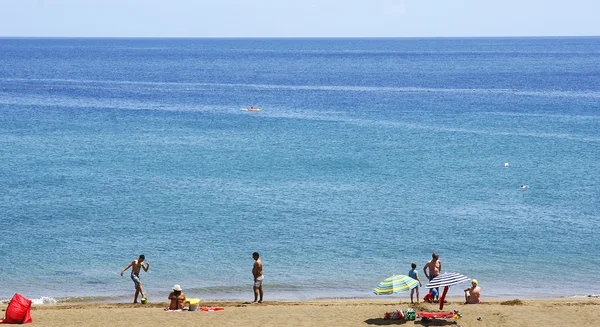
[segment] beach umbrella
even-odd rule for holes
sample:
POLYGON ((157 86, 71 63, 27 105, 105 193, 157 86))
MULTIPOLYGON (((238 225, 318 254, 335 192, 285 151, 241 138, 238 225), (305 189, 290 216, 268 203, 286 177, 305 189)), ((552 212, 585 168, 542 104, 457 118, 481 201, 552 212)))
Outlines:
POLYGON ((374 289, 374 293, 378 295, 390 295, 394 293, 403 292, 410 290, 418 286, 420 282, 408 276, 400 274, 400 275, 391 276, 380 282, 378 286, 374 289))
POLYGON ((440 304, 440 310, 442 310, 444 305, 444 300, 448 291, 450 285, 451 286, 456 285, 470 280, 470 278, 458 273, 444 273, 437 276, 430 281, 425 287, 431 289, 433 288, 444 287, 444 290, 441 297, 439 302, 440 304))

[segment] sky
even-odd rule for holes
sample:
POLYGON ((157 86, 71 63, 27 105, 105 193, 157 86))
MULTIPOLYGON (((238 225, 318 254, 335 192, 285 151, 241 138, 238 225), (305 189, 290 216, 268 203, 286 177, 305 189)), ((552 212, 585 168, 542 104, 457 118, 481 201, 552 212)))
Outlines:
POLYGON ((373 0, 148 0, 0 0, 0 37, 469 37, 502 36, 600 36, 600 0, 373 0))

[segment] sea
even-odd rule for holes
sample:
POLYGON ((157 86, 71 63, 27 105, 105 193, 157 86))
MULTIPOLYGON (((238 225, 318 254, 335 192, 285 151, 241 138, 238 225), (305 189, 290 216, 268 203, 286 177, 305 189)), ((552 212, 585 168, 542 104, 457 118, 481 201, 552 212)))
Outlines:
MULTIPOLYGON (((165 301, 174 284, 180 284, 188 297, 216 300, 253 300, 252 252, 259 252, 264 264, 265 300, 311 300, 348 298, 409 300, 408 292, 385 297, 374 295, 373 288, 390 275, 407 274, 414 261, 425 287, 424 265, 437 251, 444 272, 457 272, 479 281, 484 299, 577 297, 600 292, 600 44, 600 37, 544 38, 0 38, 0 299, 5 302, 17 292, 39 303, 76 302, 132 302, 134 289, 128 270, 123 277, 119 272, 142 253, 151 267, 140 275, 149 302, 165 301)), ((450 287, 449 296, 459 299, 466 284, 450 287)))

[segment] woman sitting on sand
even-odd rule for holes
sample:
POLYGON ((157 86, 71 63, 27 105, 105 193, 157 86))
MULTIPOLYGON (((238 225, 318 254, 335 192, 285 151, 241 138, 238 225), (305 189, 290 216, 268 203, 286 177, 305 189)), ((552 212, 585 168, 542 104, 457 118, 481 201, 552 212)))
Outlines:
POLYGON ((479 304, 480 302, 480 287, 478 286, 478 282, 476 279, 472 279, 471 281, 472 285, 473 286, 464 290, 465 294, 465 304, 479 304))
POLYGON ((168 298, 170 301, 170 305, 168 309, 169 310, 182 310, 186 299, 185 295, 182 291, 182 289, 180 285, 176 284, 173 288, 173 292, 170 293, 168 298))

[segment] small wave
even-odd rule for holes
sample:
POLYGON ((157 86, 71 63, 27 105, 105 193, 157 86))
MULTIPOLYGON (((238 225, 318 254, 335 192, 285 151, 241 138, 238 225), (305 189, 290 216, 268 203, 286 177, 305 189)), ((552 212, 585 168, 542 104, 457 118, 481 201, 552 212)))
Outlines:
POLYGON ((121 299, 121 297, 113 296, 88 296, 86 297, 73 297, 63 298, 59 300, 58 301, 58 302, 63 303, 85 303, 106 302, 110 302, 121 299))
POLYGON ((51 304, 56 304, 58 301, 55 299, 51 297, 42 297, 35 299, 31 299, 33 305, 34 304, 38 305, 51 304))
POLYGON ((71 271, 57 270, 53 272, 54 275, 61 276, 77 276, 83 274, 79 271, 71 271))
POLYGON ((79 84, 75 89, 111 90, 112 91, 123 90, 132 91, 127 87, 116 87, 120 86, 130 86, 145 91, 149 90, 167 92, 184 90, 189 91, 203 91, 218 87, 231 88, 244 88, 262 90, 288 90, 323 91, 380 92, 427 93, 451 93, 474 94, 512 94, 522 96, 563 97, 588 98, 600 98, 600 92, 596 90, 566 90, 540 89, 536 90, 505 88, 432 88, 420 86, 367 86, 345 85, 292 85, 270 84, 226 83, 171 82, 111 80, 65 79, 44 79, 0 78, 0 81, 15 82, 35 82, 54 83, 60 85, 45 85, 41 89, 58 91, 65 89, 73 88, 73 84, 79 84), (69 84, 68 88, 63 84, 69 84))
POLYGON ((518 117, 548 118, 557 119, 575 121, 592 120, 596 120, 600 119, 600 116, 580 115, 553 114, 551 113, 531 113, 509 112, 488 112, 485 114, 490 115, 499 116, 518 117))
MULTIPOLYGON (((246 292, 248 288, 244 285, 225 285, 223 286, 199 287, 187 289, 191 293, 217 294, 228 293, 237 293, 246 292)), ((303 288, 299 286, 292 284, 270 284, 265 286, 266 289, 272 290, 285 291, 293 291, 302 290, 303 288)))
POLYGON ((484 130, 464 128, 439 126, 437 125, 427 125, 415 123, 393 122, 371 122, 358 120, 346 119, 345 121, 349 123, 363 124, 368 123, 378 124, 382 126, 401 126, 412 129, 429 130, 437 132, 462 133, 469 134, 504 136, 519 136, 524 137, 547 138, 563 139, 584 142, 600 142, 600 137, 589 137, 563 133, 524 132, 514 131, 502 131, 484 130))
MULTIPOLYGON (((55 304, 59 302, 55 299, 51 297, 39 297, 41 298, 33 299, 29 299, 33 302, 31 303, 37 305, 50 304, 55 304)), ((11 299, 2 299, 1 301, 0 299, 0 304, 6 305, 6 304, 10 303, 11 299)))
POLYGON ((577 295, 571 296, 574 298, 598 298, 596 299, 600 298, 600 294, 589 294, 585 295, 577 295))
POLYGON ((83 282, 86 284, 93 285, 103 285, 108 284, 107 281, 101 280, 91 280, 83 282))
MULTIPOLYGON (((115 301, 121 299, 120 297, 110 296, 100 296, 78 297, 56 298, 43 296, 42 297, 30 299, 33 305, 51 305, 61 303, 87 303, 106 302, 110 302, 115 301)), ((11 299, 0 299, 0 305, 6 305, 10 303, 11 299)))

